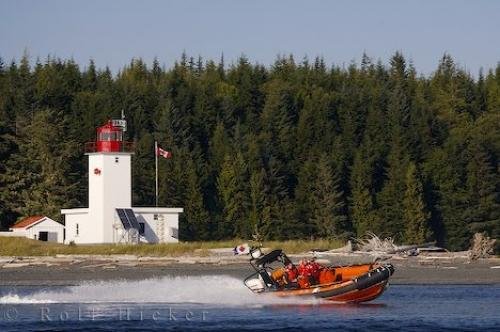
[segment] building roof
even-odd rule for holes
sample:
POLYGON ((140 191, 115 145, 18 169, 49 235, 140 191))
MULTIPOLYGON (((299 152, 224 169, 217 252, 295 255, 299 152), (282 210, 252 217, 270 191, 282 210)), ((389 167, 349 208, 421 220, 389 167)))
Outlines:
POLYGON ((159 207, 130 207, 132 208, 134 212, 141 213, 165 213, 169 214, 178 213, 183 213, 184 209, 183 208, 159 207))
POLYGON ((31 226, 39 221, 44 218, 47 218, 44 216, 39 215, 37 216, 31 216, 23 219, 18 222, 11 227, 12 228, 26 228, 31 226))

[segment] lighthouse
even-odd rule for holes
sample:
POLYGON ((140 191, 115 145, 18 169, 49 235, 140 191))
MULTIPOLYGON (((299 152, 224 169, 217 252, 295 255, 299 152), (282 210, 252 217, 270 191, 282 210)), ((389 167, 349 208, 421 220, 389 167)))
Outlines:
POLYGON ((110 120, 96 130, 96 140, 85 145, 85 154, 88 158, 88 208, 61 209, 65 222, 65 243, 87 244, 98 243, 155 243, 178 242, 178 224, 179 214, 183 212, 183 208, 151 207, 132 207, 132 194, 131 159, 134 153, 134 143, 123 140, 127 125, 125 120, 110 120))

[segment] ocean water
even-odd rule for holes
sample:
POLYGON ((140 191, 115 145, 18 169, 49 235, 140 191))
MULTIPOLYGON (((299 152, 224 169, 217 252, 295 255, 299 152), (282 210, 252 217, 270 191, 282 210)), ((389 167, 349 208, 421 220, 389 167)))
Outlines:
POLYGON ((64 287, 0 287, 0 331, 209 331, 331 331, 335 330, 354 331, 500 331, 500 285, 391 285, 382 296, 370 303, 355 305, 337 304, 322 300, 285 299, 253 294, 242 284, 241 280, 227 276, 198 276, 194 277, 169 277, 138 281, 91 282, 78 286, 64 287))

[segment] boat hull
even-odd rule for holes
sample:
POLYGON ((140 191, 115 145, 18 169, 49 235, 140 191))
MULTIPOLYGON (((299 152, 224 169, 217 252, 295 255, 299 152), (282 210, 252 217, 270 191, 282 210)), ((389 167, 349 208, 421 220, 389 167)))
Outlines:
POLYGON ((374 267, 370 265, 362 265, 351 267, 341 267, 337 270, 344 269, 343 273, 349 270, 355 276, 351 277, 348 273, 349 279, 327 284, 314 286, 302 289, 285 289, 273 291, 276 296, 285 297, 296 296, 303 297, 301 296, 320 298, 332 301, 346 303, 358 303, 370 301, 376 298, 382 294, 388 284, 388 281, 394 270, 393 266, 389 264, 374 267), (356 274, 363 270, 363 274, 356 274))
POLYGON ((371 301, 375 299, 381 295, 384 291, 389 282, 385 281, 362 290, 357 290, 343 294, 338 295, 327 298, 324 299, 337 302, 348 303, 358 303, 371 301))

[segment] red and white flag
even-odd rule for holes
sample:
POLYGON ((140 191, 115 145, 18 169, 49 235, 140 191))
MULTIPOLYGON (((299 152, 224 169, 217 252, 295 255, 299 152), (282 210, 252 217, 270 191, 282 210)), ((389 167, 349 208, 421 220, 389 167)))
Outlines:
POLYGON ((162 148, 158 147, 157 148, 157 152, 156 150, 157 156, 161 156, 167 159, 171 158, 172 157, 172 153, 169 151, 163 150, 162 148))

